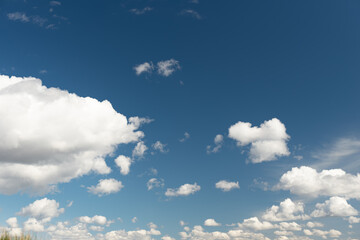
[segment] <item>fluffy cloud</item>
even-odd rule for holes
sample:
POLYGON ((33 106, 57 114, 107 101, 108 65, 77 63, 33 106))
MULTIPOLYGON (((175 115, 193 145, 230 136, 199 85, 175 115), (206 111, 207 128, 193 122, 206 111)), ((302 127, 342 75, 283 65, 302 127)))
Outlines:
POLYGON ((220 189, 225 192, 229 191, 233 189, 239 189, 240 187, 239 188, 239 183, 237 182, 229 182, 225 180, 220 180, 222 181, 217 182, 215 185, 216 188, 220 189))
POLYGON ((266 121, 259 126, 261 127, 252 126, 252 124, 247 122, 239 122, 229 128, 229 137, 237 141, 237 146, 245 146, 250 144, 250 153, 249 158, 251 162, 256 163, 275 160, 281 156, 288 156, 290 153, 287 146, 287 142, 290 137, 287 135, 285 125, 276 118, 266 121))
POLYGON ((166 77, 170 76, 172 73, 181 68, 178 61, 174 59, 170 59, 170 60, 161 61, 157 63, 158 73, 159 74, 166 77))
POLYGON ((51 191, 57 183, 69 182, 73 179, 92 172, 103 174, 110 173, 110 169, 106 164, 104 158, 113 152, 118 144, 138 141, 144 134, 138 130, 134 124, 129 124, 125 116, 116 112, 108 101, 99 101, 89 97, 81 97, 56 88, 48 88, 42 85, 41 80, 34 78, 22 78, 0 75, 0 133, 1 137, 0 142, 0 193, 7 194, 13 194, 19 191, 27 191, 33 194, 41 194, 51 191))
POLYGON ((10 217, 12 218, 8 218, 6 221, 6 223, 10 226, 8 227, 14 228, 18 228, 18 224, 17 219, 16 217, 10 217))
POLYGON ((256 217, 251 217, 253 218, 246 219, 242 222, 244 223, 239 224, 239 227, 243 227, 248 228, 254 230, 266 230, 275 228, 277 226, 275 226, 271 223, 266 221, 262 222, 256 217))
POLYGON ((118 192, 124 187, 121 181, 117 181, 117 180, 112 178, 110 179, 103 179, 99 180, 99 183, 95 186, 88 187, 89 192, 96 195, 101 196, 110 194, 118 192))
POLYGON ((300 231, 302 229, 300 225, 295 222, 281 222, 279 225, 280 230, 287 231, 300 231))
POLYGON ((212 153, 216 153, 217 152, 221 149, 223 142, 223 135, 219 134, 215 136, 214 141, 215 146, 212 148, 209 144, 207 147, 207 152, 208 154, 212 153))
POLYGON ((82 223, 77 224, 69 227, 67 222, 58 222, 57 225, 53 225, 48 228, 47 231, 49 235, 50 235, 52 240, 65 240, 63 239, 72 240, 95 240, 95 239, 90 232, 89 234, 86 224, 82 223))
POLYGON ((325 201, 324 203, 320 203, 316 204, 316 210, 314 210, 311 214, 312 218, 313 217, 337 216, 340 217, 353 216, 358 214, 358 211, 351 206, 351 205, 347 203, 346 199, 339 197, 331 197, 330 199, 325 201))
POLYGON ((341 169, 337 169, 325 170, 318 172, 314 169, 306 166, 299 167, 301 168, 296 167, 282 175, 280 181, 276 187, 276 189, 288 190, 292 193, 298 195, 311 197, 326 196, 339 196, 349 198, 353 198, 360 199, 360 174, 352 175, 347 173, 341 169))
POLYGON ((147 186, 148 190, 153 190, 151 189, 162 187, 164 186, 164 180, 162 179, 152 178, 147 182, 147 186))
POLYGON ((139 141, 133 150, 132 155, 134 157, 140 158, 144 158, 143 157, 148 148, 147 147, 144 143, 145 142, 141 141, 140 142, 139 141))
POLYGON ((120 173, 124 175, 127 175, 130 171, 130 167, 132 163, 132 162, 131 158, 121 155, 115 159, 116 166, 117 165, 120 169, 120 173))
POLYGON ((138 229, 140 230, 132 231, 119 230, 117 231, 112 231, 105 234, 105 240, 151 240, 153 235, 161 235, 161 232, 155 229, 150 229, 150 231, 145 230, 143 229, 138 229))
POLYGON ((263 219, 269 221, 287 221, 300 219, 303 220, 309 219, 309 216, 303 214, 304 212, 304 204, 301 202, 294 202, 290 199, 288 198, 281 202, 279 206, 274 205, 270 208, 266 210, 266 211, 262 216, 263 219))
POLYGON ((264 234, 258 233, 248 232, 240 229, 232 230, 225 232, 216 231, 212 232, 207 232, 200 226, 194 226, 194 227, 191 231, 188 228, 189 232, 179 232, 181 239, 198 240, 238 240, 242 239, 253 240, 271 240, 263 235, 264 234))
POLYGON ((153 63, 151 62, 146 62, 142 64, 140 64, 134 67, 134 69, 136 73, 136 75, 141 75, 143 73, 151 73, 154 68, 153 63))
POLYGON ((43 223, 42 223, 35 218, 29 218, 28 220, 24 222, 24 231, 27 232, 31 231, 36 232, 42 232, 44 231, 44 227, 43 223))
POLYGON ((207 219, 204 221, 204 225, 207 226, 220 226, 221 224, 216 222, 214 219, 207 219))
POLYGON ((92 217, 85 216, 79 217, 79 221, 83 223, 92 224, 104 225, 108 225, 112 223, 112 221, 108 221, 106 217, 104 216, 96 215, 92 217))
MULTIPOLYGON (((59 208, 59 203, 54 200, 46 199, 48 198, 42 198, 44 199, 34 201, 34 202, 23 208, 18 213, 18 215, 32 217, 38 220, 40 220, 44 222, 48 222, 49 221, 53 218, 58 216, 64 212, 64 208, 59 208)), ((34 223, 32 220, 29 222, 34 223)))
POLYGON ((307 221, 306 226, 310 228, 319 227, 323 227, 324 225, 322 223, 318 222, 308 222, 307 221))
POLYGON ((185 184, 176 189, 168 188, 165 194, 165 195, 170 197, 177 196, 186 196, 192 194, 193 194, 201 189, 201 187, 195 183, 193 184, 185 184))
POLYGON ((308 230, 310 229, 306 229, 303 231, 305 235, 312 236, 318 236, 324 238, 322 239, 326 239, 328 237, 337 238, 343 234, 340 231, 332 229, 328 231, 325 231, 316 229, 308 230))

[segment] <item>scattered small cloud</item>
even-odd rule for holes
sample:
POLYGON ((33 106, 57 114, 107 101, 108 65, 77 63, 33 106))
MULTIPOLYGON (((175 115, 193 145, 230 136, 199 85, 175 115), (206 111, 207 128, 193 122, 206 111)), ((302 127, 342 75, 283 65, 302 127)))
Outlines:
POLYGON ((216 153, 220 150, 223 144, 223 140, 224 141, 223 135, 219 134, 214 138, 214 142, 215 146, 213 147, 212 148, 209 144, 207 147, 207 154, 216 153))
POLYGON ((133 148, 132 154, 133 158, 143 158, 148 148, 144 143, 145 142, 142 141, 138 142, 134 149, 133 148))
POLYGON ((147 188, 149 191, 155 188, 165 187, 164 186, 165 184, 163 179, 151 178, 147 183, 147 188))
POLYGON ((185 9, 180 12, 181 15, 185 15, 190 16, 199 20, 203 19, 202 18, 202 17, 197 11, 190 9, 185 9))
POLYGON ((193 184, 185 184, 176 189, 170 188, 168 188, 165 194, 165 196, 172 197, 183 196, 187 196, 193 194, 198 191, 200 191, 201 187, 195 183, 193 184))
POLYGON ((190 134, 187 132, 185 132, 184 135, 185 136, 178 141, 183 142, 184 142, 190 138, 190 134))
POLYGON ((138 219, 136 218, 138 217, 133 217, 131 221, 133 222, 131 223, 136 223, 138 219))
POLYGON ((222 181, 217 182, 215 185, 216 188, 220 189, 225 192, 227 192, 234 189, 239 189, 240 187, 238 182, 231 182, 224 180, 220 180, 222 181))
POLYGON ((107 195, 118 192, 124 187, 121 181, 117 181, 117 180, 112 178, 110 179, 101 179, 96 186, 92 186, 88 187, 88 192, 99 196, 107 195))
POLYGON ((12 13, 8 13, 7 15, 8 19, 13 21, 28 22, 30 21, 30 17, 28 17, 25 13, 19 12, 14 12, 12 13))
POLYGON ((221 226, 221 224, 216 222, 214 219, 207 219, 204 221, 204 225, 207 226, 215 227, 216 226, 221 226))
POLYGON ((174 73, 175 71, 180 69, 181 68, 179 63, 180 62, 174 59, 169 59, 171 60, 159 61, 157 64, 158 71, 157 69, 158 74, 163 76, 166 77, 167 77, 174 73))
POLYGON ((46 74, 47 72, 47 70, 43 69, 45 70, 40 70, 39 73, 42 74, 46 74))
POLYGON ((169 151, 170 150, 166 149, 166 145, 168 144, 164 144, 159 141, 156 141, 152 146, 154 150, 160 151, 161 153, 165 153, 169 151))
POLYGON ((49 2, 50 6, 56 7, 57 6, 61 6, 61 2, 59 1, 51 1, 49 2))
POLYGON ((116 165, 120 168, 120 173, 123 175, 127 175, 130 171, 130 167, 132 163, 132 159, 123 155, 119 155, 115 160, 116 165))
POLYGON ((138 76, 144 73, 152 73, 153 69, 154 71, 154 66, 152 62, 146 62, 135 66, 134 69, 137 76, 138 74, 138 76))
POLYGON ((153 10, 153 8, 149 7, 145 7, 142 9, 138 9, 134 8, 129 10, 129 12, 130 12, 136 15, 142 15, 146 13, 147 12, 149 12, 153 10))

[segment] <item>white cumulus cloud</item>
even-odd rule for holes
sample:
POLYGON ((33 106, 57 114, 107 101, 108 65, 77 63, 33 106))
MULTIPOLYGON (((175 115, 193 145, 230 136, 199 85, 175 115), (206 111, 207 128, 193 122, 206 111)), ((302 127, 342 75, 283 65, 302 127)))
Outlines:
POLYGON ((88 187, 88 191, 93 194, 100 196, 106 195, 118 192, 124 187, 121 181, 117 181, 117 180, 112 178, 110 179, 103 179, 99 180, 99 183, 95 186, 88 187))
POLYGON ((13 194, 20 191, 26 191, 35 194, 44 194, 54 189, 57 183, 69 182, 73 179, 92 172, 103 174, 108 174, 111 170, 106 164, 104 158, 113 152, 116 146, 123 143, 135 142, 145 135, 132 124, 129 124, 125 116, 115 111, 110 103, 106 100, 101 102, 93 98, 79 96, 57 88, 48 88, 42 84, 41 80, 31 77, 23 78, 0 75, 0 135, 0 193, 7 194, 13 194))
POLYGON ((96 215, 92 217, 85 216, 79 217, 79 221, 83 223, 92 224, 104 225, 108 225, 113 222, 112 221, 108 221, 106 217, 104 216, 98 215, 96 215))
POLYGON ((220 189, 225 192, 227 192, 234 189, 239 189, 240 187, 238 182, 231 182, 224 180, 220 180, 222 181, 217 182, 215 185, 216 188, 220 189))
POLYGON ((186 196, 192 194, 193 194, 198 191, 200 191, 201 187, 195 183, 193 184, 185 184, 176 189, 170 188, 169 187, 165 193, 165 195, 171 197, 182 196, 186 196))
POLYGON ((316 217, 335 216, 342 217, 358 215, 358 211, 354 208, 348 203, 347 202, 345 198, 339 197, 331 197, 330 199, 325 201, 324 203, 320 203, 316 204, 316 210, 314 210, 311 214, 312 217, 316 217))
POLYGON ((239 121, 239 122, 229 128, 229 137, 237 141, 237 146, 245 146, 250 144, 250 151, 249 158, 252 163, 258 163, 266 161, 272 161, 277 159, 278 157, 291 155, 287 146, 287 142, 290 138, 286 131, 285 125, 276 118, 266 121, 259 126, 261 127, 252 127, 252 123, 239 121))
POLYGON ((207 226, 220 226, 221 224, 216 222, 214 219, 207 219, 204 221, 204 225, 207 226))
POLYGON ((141 141, 140 142, 139 141, 133 150, 132 155, 134 157, 140 158, 143 158, 148 148, 144 143, 145 142, 141 141))
POLYGON ((115 159, 116 166, 117 165, 120 169, 120 173, 123 175, 127 175, 130 171, 130 167, 132 163, 132 162, 131 158, 121 155, 115 159))
POLYGON ((349 198, 353 198, 360 199, 360 174, 354 175, 346 173, 343 169, 338 169, 324 170, 318 173, 315 169, 305 166, 299 167, 301 168, 295 167, 289 171, 282 175, 279 182, 275 189, 288 190, 292 193, 297 195, 310 197, 327 196, 337 196, 349 198))
MULTIPOLYGON (((53 200, 46 198, 42 198, 44 199, 37 200, 25 207, 21 209, 18 213, 18 215, 25 216, 27 216, 46 222, 50 221, 53 218, 58 216, 64 212, 64 208, 59 208, 59 203, 54 200, 53 200)), ((32 222, 34 221, 29 221, 32 222)))
POLYGON ((262 219, 269 221, 287 221, 301 219, 299 220, 304 220, 309 219, 309 216, 305 215, 304 212, 304 204, 301 202, 294 202, 289 198, 288 198, 281 202, 279 206, 274 205, 270 208, 266 210, 266 212, 262 215, 262 219))

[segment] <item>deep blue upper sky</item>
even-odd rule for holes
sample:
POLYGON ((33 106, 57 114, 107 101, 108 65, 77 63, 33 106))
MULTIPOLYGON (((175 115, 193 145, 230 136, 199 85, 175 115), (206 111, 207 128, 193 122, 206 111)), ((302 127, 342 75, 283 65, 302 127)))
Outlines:
MULTIPOLYGON (((114 155, 108 156, 107 163, 113 170, 109 177, 90 174, 59 185, 59 192, 40 196, 28 194, 0 195, 0 226, 23 207, 45 196, 58 201, 63 208, 71 200, 75 204, 59 217, 58 221, 73 220, 81 216, 103 215, 110 219, 122 218, 123 222, 115 222, 108 230, 145 228, 148 221, 162 226, 159 231, 178 239, 181 228, 177 222, 184 220, 192 226, 202 224, 205 219, 214 218, 221 223, 224 231, 226 225, 260 215, 268 208, 281 202, 288 197, 310 203, 309 212, 318 203, 330 198, 305 199, 284 191, 264 191, 254 185, 254 179, 260 179, 274 186, 280 177, 292 167, 316 165, 317 161, 326 161, 315 157, 317 152, 333 152, 339 139, 351 139, 351 153, 343 156, 346 161, 357 162, 359 150, 360 94, 360 2, 356 0, 277 0, 273 1, 255 0, 201 0, 197 1, 179 0, 133 0, 107 1, 63 0, 59 2, 23 0, 0 0, 0 74, 21 77, 33 76, 41 79, 45 86, 59 88, 81 96, 110 101, 116 111, 128 117, 137 116, 150 118, 155 120, 141 128, 145 134, 144 142, 150 148, 146 156, 134 163, 128 176, 121 176, 113 160, 119 154, 130 156, 135 144, 120 145, 114 155), (239 121, 252 123, 254 127, 272 118, 278 118, 286 127, 286 132, 290 137, 287 145, 291 154, 273 161, 256 164, 246 163, 248 147, 238 148, 235 141, 227 137, 229 127, 239 121), (167 78, 154 72, 135 75, 134 67, 145 62, 156 63, 171 59, 176 59, 181 67, 167 78), (100 197, 87 193, 86 187, 97 184, 98 180, 111 177, 121 180, 125 186, 118 194, 100 197), (202 186, 199 192, 186 197, 166 198, 165 189, 195 182, 202 186), (146 183, 152 176, 148 174, 150 167, 158 170, 157 178, 163 178, 166 185, 155 192, 146 190, 146 183), (216 182, 222 179, 239 182, 241 188, 225 193, 213 187, 216 182), (214 137, 218 134, 224 135, 224 144, 218 153, 206 154, 206 145, 214 145, 214 137), (157 141, 167 144, 168 152, 151 154, 151 145, 157 141), (24 14, 29 20, 11 19, 10 13, 24 14), (191 135, 187 141, 179 142, 186 131, 191 135), (130 221, 135 215, 139 219, 138 226, 130 221), (303 156, 302 160, 297 160, 295 156, 303 156)), ((348 229, 348 222, 338 217, 339 223, 332 219, 325 219, 327 230, 339 226, 344 238, 360 236, 355 224, 353 229, 348 229)), ((340 161, 330 167, 342 168, 352 174, 358 173, 360 168, 346 168, 344 163, 340 161)), ((350 205, 360 210, 359 201, 352 199, 350 205)), ((271 230, 266 236, 275 239, 271 230)))

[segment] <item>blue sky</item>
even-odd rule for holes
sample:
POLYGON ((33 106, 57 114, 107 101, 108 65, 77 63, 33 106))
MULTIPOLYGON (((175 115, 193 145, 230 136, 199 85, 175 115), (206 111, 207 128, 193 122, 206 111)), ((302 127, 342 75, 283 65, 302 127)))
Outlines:
POLYGON ((0 146, 0 227, 14 235, 22 231, 36 234, 42 239, 275 239, 360 239, 360 192, 359 67, 360 57, 359 2, 354 0, 285 1, 185 0, 56 1, 0 0, 0 7, 0 146))

